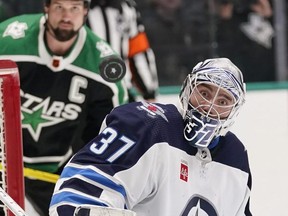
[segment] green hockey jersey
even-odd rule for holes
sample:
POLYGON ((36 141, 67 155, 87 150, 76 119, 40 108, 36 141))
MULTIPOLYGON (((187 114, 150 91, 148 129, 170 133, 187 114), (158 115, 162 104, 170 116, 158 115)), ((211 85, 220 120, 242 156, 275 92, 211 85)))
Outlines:
POLYGON ((0 59, 9 59, 16 62, 20 72, 22 126, 24 161, 26 167, 52 172, 56 172, 58 168, 67 161, 73 153, 98 134, 103 119, 113 108, 127 101, 127 91, 122 81, 114 83, 107 82, 100 76, 99 65, 102 59, 111 55, 117 55, 105 41, 99 38, 84 26, 80 29, 78 37, 70 51, 64 56, 54 56, 45 43, 45 24, 46 20, 43 14, 23 15, 5 21, 0 24, 0 59))

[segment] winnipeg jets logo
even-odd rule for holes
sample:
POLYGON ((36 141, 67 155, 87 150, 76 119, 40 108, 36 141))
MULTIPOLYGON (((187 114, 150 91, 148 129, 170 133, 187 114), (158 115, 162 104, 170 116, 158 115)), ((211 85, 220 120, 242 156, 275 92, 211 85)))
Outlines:
POLYGON ((167 118, 164 114, 165 113, 163 109, 160 107, 154 104, 145 102, 146 101, 141 101, 142 105, 141 105, 137 107, 139 110, 143 110, 147 112, 148 114, 148 116, 152 117, 161 116, 165 121, 169 122, 167 118))
POLYGON ((219 215, 213 205, 208 200, 203 197, 197 195, 193 197, 192 197, 187 204, 184 210, 181 214, 181 216, 217 216, 219 215))
POLYGON ((12 23, 8 25, 8 26, 5 31, 3 35, 3 37, 10 36, 14 39, 17 39, 25 37, 25 30, 27 30, 28 29, 27 24, 22 22, 23 23, 21 23, 17 21, 16 21, 12 23))

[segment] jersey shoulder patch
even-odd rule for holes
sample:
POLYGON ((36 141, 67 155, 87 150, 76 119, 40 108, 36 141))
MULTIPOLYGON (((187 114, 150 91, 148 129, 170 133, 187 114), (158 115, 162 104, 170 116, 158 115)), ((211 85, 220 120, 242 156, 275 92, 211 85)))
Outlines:
POLYGON ((166 104, 150 103, 143 101, 141 102, 136 102, 117 107, 111 112, 110 117, 108 116, 108 121, 110 120, 109 119, 113 119, 115 117, 119 118, 120 117, 122 121, 129 124, 129 122, 133 121, 134 122, 135 120, 144 123, 149 124, 150 123, 165 124, 172 123, 173 120, 178 118, 181 117, 180 114, 175 106, 171 104, 166 104), (125 118, 122 117, 125 116, 125 118))
POLYGON ((176 139, 180 136, 183 137, 183 121, 182 117, 177 109, 174 105, 170 104, 164 104, 141 102, 135 102, 124 105, 116 107, 106 118, 106 125, 114 127, 136 140, 141 140, 150 145, 161 142, 174 143, 171 139, 176 139))
POLYGON ((37 52, 38 46, 39 25, 40 19, 42 15, 40 13, 35 15, 23 15, 11 18, 5 21, 0 24, 0 32, 1 50, 0 54, 28 54, 30 55, 37 52), (16 49, 18 53, 14 53, 15 47, 20 47, 23 49, 16 49))

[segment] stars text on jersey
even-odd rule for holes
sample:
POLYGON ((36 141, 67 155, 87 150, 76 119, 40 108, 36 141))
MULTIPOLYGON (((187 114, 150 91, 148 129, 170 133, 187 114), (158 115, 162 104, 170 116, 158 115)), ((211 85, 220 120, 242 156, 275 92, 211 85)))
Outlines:
POLYGON ((52 126, 63 122, 68 120, 72 121, 77 119, 82 110, 80 104, 84 103, 85 99, 85 94, 80 93, 80 89, 87 88, 88 85, 87 80, 78 76, 74 76, 71 81, 70 92, 69 90, 68 98, 70 102, 67 102, 52 100, 51 97, 43 98, 38 97, 25 92, 21 90, 20 92, 21 100, 21 110, 22 128, 27 129, 34 140, 38 141, 41 134, 42 129, 46 127, 52 126))

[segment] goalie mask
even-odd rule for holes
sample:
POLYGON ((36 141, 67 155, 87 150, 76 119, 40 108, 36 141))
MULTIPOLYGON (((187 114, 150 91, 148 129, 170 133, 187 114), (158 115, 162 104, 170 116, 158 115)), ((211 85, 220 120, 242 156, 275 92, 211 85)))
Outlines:
POLYGON ((213 59, 209 59, 203 62, 198 63, 184 81, 179 97, 184 121, 184 137, 192 146, 200 148, 213 148, 218 142, 219 136, 223 136, 228 132, 241 108, 245 101, 245 85, 241 71, 227 58, 217 58, 213 59))

